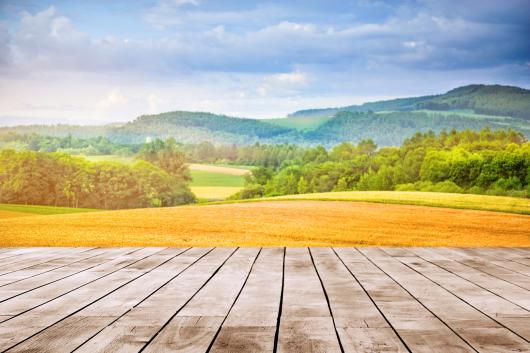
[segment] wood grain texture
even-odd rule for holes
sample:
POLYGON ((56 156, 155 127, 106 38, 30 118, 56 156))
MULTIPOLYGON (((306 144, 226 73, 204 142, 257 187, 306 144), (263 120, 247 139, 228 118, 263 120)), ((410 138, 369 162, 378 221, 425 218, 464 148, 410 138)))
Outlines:
POLYGON ((0 352, 92 353, 187 352, 199 353, 266 352, 360 353, 405 352, 530 352, 530 248, 419 248, 52 248, 0 248, 0 352))

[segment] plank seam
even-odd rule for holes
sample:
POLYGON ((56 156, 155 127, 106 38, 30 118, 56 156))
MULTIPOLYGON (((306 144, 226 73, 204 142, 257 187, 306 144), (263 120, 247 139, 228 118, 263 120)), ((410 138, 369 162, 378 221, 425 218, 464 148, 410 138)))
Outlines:
POLYGON ((359 250, 355 249, 370 262, 395 283, 407 293, 416 301, 444 325, 458 337, 473 350, 478 353, 480 352, 474 347, 458 333, 449 325, 443 320, 439 317, 433 312, 417 298, 405 288, 397 281, 391 276, 376 264, 367 256, 359 250))
POLYGON ((412 353, 412 351, 403 339, 395 328, 390 322, 387 318, 385 314, 383 313, 369 293, 365 288, 361 282, 360 282, 349 268, 344 262, 343 260, 333 247, 332 249, 333 251, 343 265, 359 285, 375 307, 382 316, 386 322, 396 335, 408 351, 408 352, 412 353))
POLYGON ((220 332, 232 309, 235 305, 247 282, 249 278, 253 268, 260 254, 261 254, 262 248, 260 248, 257 255, 256 255, 248 273, 239 291, 229 309, 226 315, 222 321, 217 331, 211 341, 205 353, 209 353, 215 342, 220 332))
POLYGON ((331 307, 329 298, 326 290, 317 268, 310 248, 308 246, 308 250, 313 267, 316 273, 322 288, 325 297, 329 312, 331 317, 335 332, 341 352, 345 353, 336 325, 336 324, 331 307))
POLYGON ((173 315, 163 324, 160 328, 144 345, 138 352, 139 353, 143 352, 164 329, 164 328, 168 326, 172 319, 177 316, 180 311, 200 292, 200 290, 204 288, 209 282, 220 270, 239 248, 238 247, 223 261, 213 273, 200 287, 173 315))
MULTIPOLYGON (((438 267, 443 270, 456 276, 490 293, 502 299, 507 301, 516 306, 528 312, 529 312, 529 310, 514 302, 498 294, 487 288, 456 273, 451 271, 436 263, 428 260, 419 255, 416 255, 420 258, 438 267)), ((451 261, 457 262, 459 261, 451 260, 452 259, 448 260, 451 261)))
POLYGON ((279 338, 279 333, 281 320, 281 316, 283 307, 283 296, 284 292, 285 276, 285 263, 286 251, 286 247, 284 247, 283 250, 282 275, 282 279, 280 295, 280 300, 279 304, 277 320, 274 339, 273 353, 277 353, 279 338))
POLYGON ((502 327, 506 328, 506 329, 527 342, 530 343, 530 341, 525 338, 500 322, 488 314, 479 309, 467 301, 435 281, 413 268, 407 264, 400 261, 402 264, 412 270, 428 280, 444 290, 448 292, 465 303, 490 319, 502 327))
POLYGON ((137 303, 130 309, 118 316, 114 320, 98 331, 75 348, 75 349, 70 352, 73 353, 108 327, 112 326, 113 324, 124 316, 128 314, 133 308, 135 308, 153 295, 165 286, 183 273, 207 255, 212 252, 214 248, 213 248, 202 255, 174 276, 157 288, 147 296, 137 303))
MULTIPOLYGON (((10 300, 19 296, 40 288, 57 282, 83 272, 88 271, 94 268, 104 264, 113 260, 114 259, 109 259, 109 260, 96 264, 90 267, 72 274, 66 276, 50 282, 44 284, 25 291, 14 295, 8 298, 0 300, 0 303, 10 300)), ((94 281, 105 277, 106 275, 86 283, 80 286, 75 288, 68 292, 64 293, 61 295, 51 299, 52 300, 56 299, 63 295, 80 288, 87 284, 91 283, 94 281)), ((129 255, 142 249, 138 249, 118 256, 122 256, 129 255)), ((39 306, 37 306, 30 309, 31 310, 39 306)), ((133 263, 127 266, 135 264, 133 263)), ((46 302, 40 305, 48 303, 46 302)), ((8 320, 6 320, 0 322, 4 322, 8 320)), ((112 274, 112 272, 107 275, 112 274)), ((121 268, 117 270, 121 270, 121 268)), ((98 256, 100 255, 95 255, 98 256)))
MULTIPOLYGON (((132 282, 151 272, 174 258, 189 250, 189 248, 177 254, 169 259, 154 267, 150 270, 143 273, 136 277, 135 277, 100 297, 75 311, 63 317, 51 325, 44 328, 24 339, 10 347, 1 352, 3 353, 21 344, 44 331, 62 321, 74 315, 84 309, 88 307, 98 301, 104 298, 132 282)), ((125 268, 145 259, 149 257, 154 256, 163 251, 167 250, 167 247, 155 253, 150 255, 149 255, 135 262, 130 264, 123 268, 125 268)), ((122 268, 114 272, 122 270, 122 268)))

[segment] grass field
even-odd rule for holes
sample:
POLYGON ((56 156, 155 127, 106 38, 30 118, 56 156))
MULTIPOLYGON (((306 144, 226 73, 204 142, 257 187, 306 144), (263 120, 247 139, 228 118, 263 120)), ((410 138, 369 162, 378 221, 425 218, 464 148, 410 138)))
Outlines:
MULTIPOLYGON (((243 176, 249 173, 252 167, 246 166, 219 165, 205 164, 200 164, 190 163, 189 167, 192 178, 190 185, 192 192, 196 195, 199 200, 214 201, 224 200, 231 195, 237 192, 243 187, 244 181, 243 176)), ((128 157, 113 155, 102 155, 98 156, 86 156, 84 157, 93 162, 107 161, 116 162, 127 164, 132 164, 134 161, 134 157, 128 157)))
POLYGON ((60 207, 48 206, 28 205, 6 204, 0 204, 0 219, 3 213, 6 218, 9 213, 17 214, 22 216, 25 215, 49 215, 60 214, 81 213, 99 211, 95 209, 77 208, 60 207))
POLYGON ((9 218, 0 222, 0 246, 241 246, 367 246, 371 245, 392 246, 530 246, 530 216, 495 212, 359 202, 333 201, 302 201, 273 201, 210 205, 183 206, 170 208, 109 211, 78 214, 9 218))
POLYGON ((192 191, 199 199, 210 200, 223 200, 240 190, 244 184, 244 175, 248 174, 249 170, 245 168, 214 165, 196 164, 190 164, 190 171, 192 178, 190 185, 192 191))
POLYGON ((392 191, 350 191, 346 192, 337 192, 291 195, 282 196, 268 199, 269 200, 315 200, 360 201, 393 204, 419 205, 426 206, 495 211, 530 215, 530 199, 513 197, 447 193, 425 192, 392 191))

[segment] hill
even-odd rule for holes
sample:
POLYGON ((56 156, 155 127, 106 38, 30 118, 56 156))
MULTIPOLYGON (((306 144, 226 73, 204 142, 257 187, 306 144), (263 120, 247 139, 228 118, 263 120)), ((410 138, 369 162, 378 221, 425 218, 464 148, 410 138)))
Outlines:
POLYGON ((354 105, 343 107, 319 109, 300 110, 290 115, 292 117, 323 116, 331 116, 339 112, 367 112, 372 111, 376 112, 387 111, 412 111, 420 109, 426 109, 439 111, 443 111, 461 109, 469 109, 478 114, 485 114, 499 116, 508 116, 525 120, 530 120, 530 91, 519 87, 495 85, 484 85, 474 84, 453 89, 444 94, 397 99, 365 103, 361 105, 354 105))
POLYGON ((246 145, 255 143, 315 145, 320 144, 329 147, 344 141, 355 142, 371 137, 379 146, 396 146, 416 132, 432 130, 436 132, 443 130, 479 129, 488 126, 494 129, 511 128, 522 132, 530 138, 530 91, 518 87, 500 86, 471 85, 454 89, 444 94, 438 95, 397 99, 336 108, 305 110, 295 112, 286 118, 265 120, 233 117, 209 113, 177 111, 151 115, 144 115, 126 124, 112 124, 99 126, 53 125, 33 125, 0 128, 0 136, 12 132, 19 134, 37 133, 41 135, 87 137, 103 136, 113 143, 120 144, 131 144, 144 143, 146 139, 174 137, 179 143, 194 143, 209 141, 217 145, 228 144, 246 145))

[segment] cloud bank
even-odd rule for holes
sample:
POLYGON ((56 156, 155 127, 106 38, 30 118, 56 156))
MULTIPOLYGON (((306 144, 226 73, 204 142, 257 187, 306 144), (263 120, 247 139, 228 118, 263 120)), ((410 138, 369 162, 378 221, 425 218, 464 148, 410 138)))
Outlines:
POLYGON ((77 119, 84 122, 129 120, 140 114, 179 109, 206 110, 250 117, 276 117, 300 108, 351 104, 377 98, 436 93, 467 83, 502 83, 528 87, 530 82, 530 24, 530 2, 522 0, 481 1, 480 6, 469 0, 427 1, 308 1, 276 2, 173 0, 163 0, 132 5, 128 2, 83 4, 66 1, 51 4, 38 1, 21 4, 7 1, 0 6, 0 115, 77 119))

